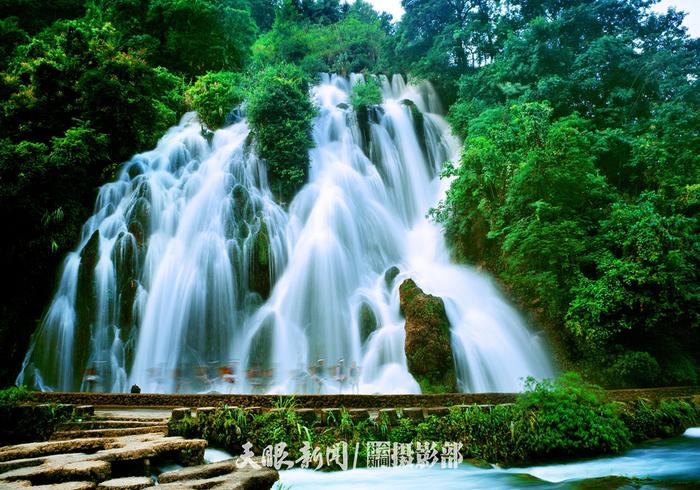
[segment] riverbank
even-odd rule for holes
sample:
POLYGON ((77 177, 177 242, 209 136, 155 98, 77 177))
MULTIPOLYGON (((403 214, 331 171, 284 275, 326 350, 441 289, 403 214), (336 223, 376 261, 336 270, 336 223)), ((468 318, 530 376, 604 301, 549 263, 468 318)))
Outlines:
MULTIPOLYGON (((385 442, 384 450, 391 452, 399 446, 415 452, 418 445, 428 442, 439 457, 449 448, 457 447, 461 458, 490 463, 513 465, 621 453, 633 444, 652 439, 674 437, 700 421, 700 396, 654 400, 639 398, 625 402, 609 402, 602 390, 585 384, 575 375, 566 375, 555 381, 529 382, 526 391, 516 397, 514 403, 487 405, 455 405, 448 407, 385 409, 376 410, 339 408, 317 410, 298 408, 292 398, 280 399, 273 409, 230 407, 213 407, 197 409, 193 415, 189 409, 176 410, 169 426, 170 434, 207 439, 212 446, 224 448, 234 454, 240 454, 247 442, 257 455, 283 444, 292 461, 302 457, 304 448, 318 450, 322 456, 335 449, 338 443, 347 444, 348 458, 368 465, 374 443, 385 442)), ((336 462, 323 460, 330 469, 340 469, 336 462)))

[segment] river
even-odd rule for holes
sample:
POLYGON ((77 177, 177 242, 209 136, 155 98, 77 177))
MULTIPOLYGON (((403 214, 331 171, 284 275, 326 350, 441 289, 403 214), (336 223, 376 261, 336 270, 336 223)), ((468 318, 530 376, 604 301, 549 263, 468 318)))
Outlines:
POLYGON ((280 472, 280 480, 273 490, 308 490, 313 489, 334 490, 396 489, 407 490, 430 488, 444 490, 489 489, 583 489, 634 488, 700 488, 700 428, 690 428, 681 437, 642 444, 621 455, 557 464, 512 468, 498 468, 484 469, 464 463, 455 469, 441 469, 438 465, 430 469, 423 469, 407 467, 398 468, 358 469, 341 472, 326 472, 296 469, 280 472))

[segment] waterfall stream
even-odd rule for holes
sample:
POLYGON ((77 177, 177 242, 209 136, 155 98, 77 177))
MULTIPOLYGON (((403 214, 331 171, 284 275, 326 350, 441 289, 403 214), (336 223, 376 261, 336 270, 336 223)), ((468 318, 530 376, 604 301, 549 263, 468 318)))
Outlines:
POLYGON ((245 119, 207 137, 195 115, 188 114, 162 138, 154 150, 136 156, 123 166, 117 180, 100 188, 94 214, 84 226, 79 246, 65 258, 58 289, 26 356, 18 382, 48 391, 125 391, 135 383, 145 392, 208 392, 330 393, 358 391, 364 393, 420 393, 420 387, 408 371, 404 349, 404 321, 399 310, 399 285, 409 276, 426 292, 443 298, 450 323, 458 386, 462 391, 518 391, 525 376, 550 377, 554 372, 540 337, 531 333, 489 278, 466 266, 451 263, 441 230, 425 216, 444 194, 450 182, 438 178, 442 163, 459 160, 460 145, 442 116, 438 98, 428 83, 408 86, 400 76, 377 78, 383 90, 383 104, 369 109, 369 124, 360 123, 349 103, 352 86, 365 78, 323 75, 311 94, 320 110, 313 127, 314 148, 310 152, 309 180, 285 210, 272 198, 263 163, 256 157, 245 119), (359 373, 357 387, 343 380, 354 365, 359 373))

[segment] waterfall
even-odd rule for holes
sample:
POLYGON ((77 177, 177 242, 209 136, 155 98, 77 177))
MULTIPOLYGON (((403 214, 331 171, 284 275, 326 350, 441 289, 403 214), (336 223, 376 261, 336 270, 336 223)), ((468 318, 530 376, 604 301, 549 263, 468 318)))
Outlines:
POLYGON ((451 340, 459 388, 464 391, 518 391, 525 376, 550 377, 554 372, 541 339, 530 332, 490 279, 469 267, 452 263, 440 228, 425 215, 444 196, 449 182, 438 178, 443 162, 459 160, 460 145, 440 115, 441 105, 430 84, 407 85, 401 76, 375 78, 383 91, 383 104, 368 109, 369 121, 359 121, 349 102, 352 85, 365 82, 364 76, 323 76, 311 94, 320 112, 313 124, 314 147, 310 152, 309 180, 286 209, 275 202, 268 186, 265 165, 256 157, 246 120, 207 135, 194 114, 188 114, 160 140, 156 148, 125 163, 116 180, 100 188, 93 216, 84 225, 79 247, 65 258, 58 288, 26 356, 17 382, 44 390, 125 391, 135 382, 146 392, 336 393, 357 390, 363 393, 418 393, 421 389, 408 371, 404 347, 404 321, 399 310, 399 285, 410 276, 425 292, 443 298, 451 329, 451 340), (335 372, 347 373, 357 365, 358 387, 337 379, 335 372))

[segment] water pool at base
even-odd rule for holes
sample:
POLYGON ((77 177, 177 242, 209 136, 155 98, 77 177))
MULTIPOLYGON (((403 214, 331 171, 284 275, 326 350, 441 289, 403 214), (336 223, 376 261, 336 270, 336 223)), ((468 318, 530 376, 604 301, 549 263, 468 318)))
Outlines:
POLYGON ((504 469, 498 468, 484 469, 465 464, 456 469, 441 469, 439 465, 430 469, 408 468, 357 469, 344 472, 325 472, 296 469, 282 472, 274 490, 367 490, 381 489, 422 490, 427 488, 445 490, 486 489, 548 489, 671 488, 700 488, 700 427, 687 430, 681 437, 641 445, 619 456, 599 458, 568 463, 504 469))

